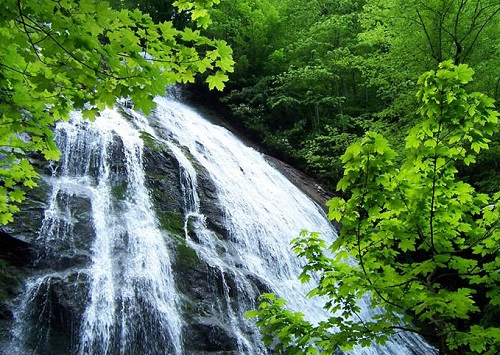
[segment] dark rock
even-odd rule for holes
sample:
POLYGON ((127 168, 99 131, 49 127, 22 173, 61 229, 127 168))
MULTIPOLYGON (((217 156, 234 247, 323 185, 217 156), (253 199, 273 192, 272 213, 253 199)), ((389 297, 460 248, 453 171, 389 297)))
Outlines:
POLYGON ((33 258, 34 252, 33 248, 31 244, 21 240, 14 237, 2 230, 0 230, 0 259, 6 260, 12 265, 18 267, 25 267, 31 264, 33 258))
POLYGON ((225 329, 222 325, 207 321, 206 323, 191 324, 184 329, 184 335, 185 346, 187 353, 192 353, 190 352, 203 350, 203 353, 215 353, 220 354, 226 352, 232 352, 237 350, 237 339, 230 334, 231 332, 225 329))
POLYGON ((177 286, 180 292, 187 297, 190 301, 198 303, 203 308, 202 303, 212 304, 217 301, 215 294, 206 291, 213 285, 208 277, 212 272, 209 266, 205 263, 201 262, 196 266, 187 267, 180 262, 178 257, 173 267, 177 282, 177 286))
POLYGON ((200 205, 201 213, 206 216, 206 223, 208 228, 224 238, 224 239, 228 237, 228 231, 225 225, 225 215, 218 199, 217 190, 207 171, 203 169, 197 169, 198 176, 197 176, 199 187, 198 191, 200 199, 200 205))
POLYGON ((46 219, 40 230, 40 234, 44 239, 37 242, 39 249, 38 267, 49 266, 55 269, 62 270, 75 266, 82 266, 90 262, 90 252, 95 235, 95 233, 92 222, 92 215, 91 202, 88 197, 69 194, 60 191, 57 197, 57 204, 61 207, 59 213, 52 219, 46 219))
POLYGON ((26 297, 29 297, 32 306, 28 308, 29 311, 21 315, 25 334, 30 334, 25 341, 28 348, 37 349, 37 354, 63 354, 70 353, 74 343, 73 335, 79 328, 88 292, 88 279, 86 275, 76 272, 63 275, 52 275, 39 280, 40 282, 28 288, 26 297))
POLYGON ((249 281, 253 284, 256 289, 255 293, 259 295, 265 293, 269 293, 273 292, 272 288, 264 282, 264 281, 254 274, 252 274, 248 273, 246 276, 249 281))
MULTIPOLYGON (((110 173, 109 177, 111 181, 111 186, 120 186, 126 183, 128 174, 126 166, 125 148, 122 141, 120 137, 114 135, 112 144, 108 147, 109 151, 109 159, 112 163, 110 165, 110 173)), ((94 172, 95 176, 98 176, 98 171, 94 172)), ((96 162, 97 169, 100 165, 96 162)))
POLYGON ((49 177, 42 175, 41 179, 37 180, 37 187, 26 191, 26 199, 19 205, 20 211, 15 214, 15 220, 2 229, 7 233, 18 239, 31 243, 37 238, 39 229, 43 220, 47 206, 47 202, 51 189, 49 182, 48 184, 49 177))
POLYGON ((266 159, 268 162, 285 176, 295 185, 326 211, 326 207, 325 205, 327 201, 334 197, 334 193, 319 183, 303 172, 280 160, 266 154, 266 159))
POLYGON ((146 174, 146 183, 148 187, 156 209, 159 214, 170 212, 174 212, 179 214, 183 213, 183 202, 182 192, 180 184, 179 165, 175 158, 165 146, 159 150, 154 149, 150 145, 146 144, 144 148, 143 157, 144 161, 143 163, 146 174))

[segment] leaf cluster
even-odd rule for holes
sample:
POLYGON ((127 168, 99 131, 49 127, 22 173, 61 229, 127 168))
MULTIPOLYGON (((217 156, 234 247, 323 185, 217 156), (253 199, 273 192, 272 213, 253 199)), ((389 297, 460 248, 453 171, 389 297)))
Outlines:
MULTIPOLYGON (((84 117, 92 119, 102 108, 113 106, 117 98, 128 98, 134 102, 136 108, 148 113, 154 106, 153 97, 164 94, 167 86, 177 83, 193 82, 197 73, 209 73, 206 80, 210 89, 222 89, 233 67, 232 51, 224 41, 211 39, 202 35, 199 29, 176 30, 170 22, 154 23, 150 17, 137 10, 112 10, 106 2, 94 0, 5 0, 0 18, 0 44, 3 49, 0 56, 0 224, 9 223, 24 197, 22 187, 34 187, 37 174, 29 159, 32 154, 42 155, 44 159, 57 160, 60 154, 53 140, 52 129, 56 121, 68 119, 70 110, 82 110, 84 117)), ((187 1, 175 1, 179 11, 188 11, 194 24, 205 28, 210 22, 207 7, 218 1, 207 0, 187 1)))

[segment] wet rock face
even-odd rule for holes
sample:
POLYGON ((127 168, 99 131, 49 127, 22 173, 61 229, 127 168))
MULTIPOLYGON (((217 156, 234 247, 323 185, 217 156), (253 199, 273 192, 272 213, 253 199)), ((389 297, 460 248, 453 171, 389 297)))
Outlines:
MULTIPOLYGON (((150 142, 144 146, 143 160, 147 178, 146 182, 159 214, 166 213, 184 213, 183 191, 180 182, 179 164, 170 150, 159 142, 150 142)), ((194 161, 194 165, 197 170, 198 191, 200 199, 200 207, 201 211, 206 218, 207 227, 223 237, 227 237, 227 230, 225 226, 224 215, 217 196, 217 190, 207 171, 194 161)))
MULTIPOLYGON (((48 202, 52 193, 51 176, 41 175, 36 188, 28 191, 26 200, 22 203, 14 221, 7 226, 0 229, 0 258, 1 274, 8 276, 0 280, 0 287, 4 291, 0 298, 0 354, 3 344, 12 340, 13 315, 13 308, 29 300, 32 305, 29 311, 21 315, 26 321, 19 325, 28 336, 25 340, 25 346, 36 348, 39 354, 59 354, 70 353, 72 347, 75 343, 73 331, 79 328, 79 324, 88 293, 88 277, 77 271, 74 267, 83 267, 89 263, 91 247, 94 235, 91 219, 90 203, 87 197, 68 194, 62 194, 57 197, 57 204, 66 206, 66 219, 47 233, 54 241, 48 242, 39 238, 39 231, 44 228, 43 221, 47 214, 48 202), (40 284, 35 285, 36 293, 26 295, 24 285, 33 281, 31 276, 42 271, 53 275, 45 278, 40 284), (75 237, 67 238, 68 234, 75 237)), ((52 168, 39 164, 39 170, 44 173, 50 172, 52 168)))
MULTIPOLYGON (((183 294, 185 298, 183 308, 186 323, 183 328, 183 342, 186 354, 196 353, 201 354, 210 354, 221 351, 238 353, 238 344, 236 336, 230 326, 231 322, 227 316, 225 307, 220 308, 221 300, 225 297, 216 291, 218 290, 211 289, 210 281, 207 277, 207 273, 202 270, 191 270, 181 274, 187 276, 189 280, 195 280, 192 276, 197 275, 199 276, 192 288, 188 290, 184 287, 183 294)), ((187 286, 187 282, 182 281, 183 286, 187 286)))
POLYGON ((25 340, 28 347, 37 348, 40 353, 52 353, 56 354, 71 353, 74 342, 73 338, 74 334, 71 330, 79 329, 81 313, 83 314, 88 292, 88 280, 85 275, 75 272, 62 277, 56 276, 52 277, 48 277, 41 282, 36 289, 36 293, 24 296, 30 298, 32 305, 27 314, 23 314, 23 318, 27 320, 22 326, 28 328, 25 334, 31 335, 25 340))
POLYGON ((0 328, 0 338, 9 335, 9 330, 10 324, 5 322, 12 322, 13 314, 9 304, 11 299, 15 298, 19 294, 22 285, 22 281, 26 276, 30 267, 38 257, 40 251, 34 242, 37 235, 39 224, 43 217, 46 206, 45 201, 49 187, 42 180, 38 182, 39 187, 29 192, 30 197, 20 206, 21 211, 16 214, 15 221, 11 223, 6 227, 0 228, 0 320, 1 324, 0 328))
MULTIPOLYGON (((63 217, 58 225, 45 234, 50 236, 51 240, 40 240, 38 231, 45 228, 43 224, 52 190, 51 179, 47 174, 39 181, 39 187, 29 192, 28 197, 13 223, 0 232, 0 258, 13 265, 18 271, 15 277, 20 280, 10 286, 8 297, 0 300, 0 354, 4 343, 9 342, 12 335, 8 329, 13 328, 12 307, 17 306, 28 297, 33 304, 28 314, 23 315, 30 336, 26 341, 29 349, 38 348, 36 354, 67 354, 77 352, 81 322, 89 296, 89 281, 88 269, 91 263, 92 248, 95 235, 90 197, 83 194, 64 193, 56 197, 63 217), (22 282, 31 283, 41 271, 48 275, 40 284, 33 288, 36 292, 31 295, 23 294, 22 282)), ((212 355, 221 354, 234 355, 241 353, 235 331, 231 328, 228 313, 234 312, 261 291, 268 290, 267 286, 254 275, 246 275, 251 292, 244 295, 237 293, 241 286, 231 272, 223 271, 203 261, 187 243, 184 229, 186 208, 180 178, 180 166, 171 151, 165 146, 145 144, 142 156, 148 190, 153 203, 158 223, 174 256, 172 270, 181 301, 183 323, 182 336, 185 354, 212 355)), ((223 209, 218 200, 216 188, 207 171, 193 161, 197 174, 201 213, 205 216, 204 223, 218 240, 218 254, 235 253, 227 241, 228 232, 225 226, 223 209)), ((116 161, 110 173, 113 208, 119 210, 127 187, 126 170, 123 164, 123 144, 116 138, 110 153, 116 161)), ((188 233, 193 242, 199 242, 196 227, 190 226, 188 233)))
POLYGON ((237 342, 236 338, 231 336, 229 332, 225 329, 223 325, 214 323, 209 323, 205 324, 199 323, 188 326, 185 332, 185 336, 186 352, 211 353, 215 352, 219 353, 232 353, 236 354, 237 348, 237 342))
POLYGON ((206 170, 198 170, 198 178, 200 201, 200 207, 201 211, 206 217, 207 227, 215 232, 224 238, 228 238, 228 232, 225 225, 224 214, 222 210, 222 207, 217 197, 217 191, 215 186, 208 173, 206 170))
MULTIPOLYGON (((183 328, 183 340, 186 354, 237 354, 237 342, 232 330, 220 322, 224 317, 217 305, 224 296, 219 273, 200 259, 193 250, 188 247, 184 240, 184 210, 183 193, 180 181, 179 164, 167 147, 157 145, 153 147, 146 146, 143 154, 146 179, 161 227, 165 228, 169 234, 173 234, 175 239, 175 260, 172 266, 178 290, 182 294, 183 310, 183 317, 186 322, 183 328)), ((207 227, 220 235, 226 235, 228 231, 224 228, 222 211, 217 198, 215 186, 209 177, 207 172, 197 166, 201 210, 206 217, 207 227)), ((189 230, 190 238, 197 242, 196 230, 189 230)))
POLYGON ((47 202, 51 189, 50 185, 47 180, 49 179, 49 175, 41 175, 41 178, 37 182, 37 187, 27 191, 27 197, 23 203, 19 206, 20 210, 15 215, 14 221, 0 229, 4 232, 11 235, 17 239, 30 243, 36 239, 38 234, 38 230, 40 226, 40 222, 43 220, 47 206, 47 202))
POLYGON ((9 332, 9 324, 13 319, 13 315, 12 310, 8 307, 7 302, 12 298, 16 296, 21 285, 21 281, 24 276, 23 269, 30 264, 34 254, 30 244, 22 241, 13 237, 4 231, 0 231, 0 339, 9 332))
POLYGON ((0 259, 1 259, 16 267, 24 267, 29 265, 33 259, 33 255, 34 251, 31 244, 16 238, 2 230, 0 230, 0 259))
POLYGON ((146 183, 150 191, 150 195, 153 199, 153 201, 159 212, 165 212, 183 213, 182 191, 180 184, 179 165, 176 159, 170 153, 166 147, 155 149, 149 145, 145 145, 143 155, 143 163, 146 174, 146 183))

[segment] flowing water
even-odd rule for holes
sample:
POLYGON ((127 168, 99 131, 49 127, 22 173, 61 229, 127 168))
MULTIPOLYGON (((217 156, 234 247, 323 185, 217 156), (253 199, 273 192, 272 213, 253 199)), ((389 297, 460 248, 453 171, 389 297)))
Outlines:
MULTIPOLYGON (((226 129, 210 123, 188 107, 174 100, 158 97, 156 110, 148 117, 128 109, 106 111, 92 123, 82 121, 78 114, 74 114, 70 123, 59 123, 56 132, 57 142, 63 153, 61 161, 53 167, 53 175, 46 179, 52 190, 39 234, 39 242, 46 245, 46 253, 40 257, 41 271, 25 281, 26 290, 18 302, 9 350, 14 354, 32 353, 37 354, 56 353, 47 340, 58 330, 41 321, 40 308, 49 313, 39 300, 50 296, 50 288, 62 282, 84 290, 84 299, 67 302, 81 306, 81 318, 72 322, 71 352, 82 354, 187 354, 184 330, 189 319, 182 310, 183 295, 179 292, 172 265, 175 255, 171 234, 160 227, 145 179, 141 132, 145 132, 169 149, 178 162, 183 201, 185 242, 209 268, 213 278, 219 280, 223 289, 218 299, 207 312, 220 315, 220 325, 234 336, 236 354, 263 354, 267 353, 252 322, 244 318, 245 311, 254 308, 258 290, 253 285, 256 279, 269 290, 288 300, 289 308, 303 312, 311 321, 324 318, 320 300, 310 300, 304 297, 309 288, 298 281, 300 262, 290 251, 289 242, 303 230, 318 231, 329 241, 337 236, 321 209, 269 164, 259 152, 246 146, 226 129), (201 205, 197 166, 203 166, 213 182, 217 198, 222 209, 227 238, 222 238, 209 227, 201 205), (78 200, 88 201, 89 209, 85 242, 75 229, 81 222, 73 207, 78 200), (67 266, 61 255, 80 255, 82 262, 67 266)), ((396 336, 386 346, 354 350, 355 354, 428 354, 433 350, 418 337, 396 336)), ((368 317, 372 311, 364 306, 363 316, 368 317)), ((71 286, 67 295, 71 299, 71 286)))

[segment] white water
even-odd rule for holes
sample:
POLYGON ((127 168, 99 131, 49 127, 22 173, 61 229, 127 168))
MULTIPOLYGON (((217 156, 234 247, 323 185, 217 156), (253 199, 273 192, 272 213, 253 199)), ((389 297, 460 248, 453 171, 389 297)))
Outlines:
MULTIPOLYGON (((265 280, 273 292, 288 301, 287 306, 293 310, 303 312, 310 321, 318 321, 326 316, 322 309, 323 299, 309 299, 304 296, 309 290, 311 286, 301 284, 297 279, 301 269, 301 262, 291 253, 289 243, 304 230, 320 232, 326 241, 335 239, 336 233, 319 207, 273 167, 271 167, 260 153, 245 145, 231 133, 222 127, 211 124, 190 108, 179 102, 164 98, 157 98, 156 116, 160 124, 165 127, 182 146, 187 147, 189 151, 209 172, 216 185, 219 198, 225 208, 226 222, 234 248, 234 253, 216 254, 215 238, 203 240, 200 245, 191 244, 207 262, 215 263, 222 268, 232 270, 236 275, 253 274, 265 280)), ((384 347, 358 348, 352 353, 359 354, 399 354, 432 353, 433 349, 418 337, 411 335, 410 337, 396 336, 384 347)), ((188 164, 185 168, 190 185, 196 185, 196 177, 192 168, 188 164)), ((367 303, 362 312, 362 317, 370 317, 373 313, 367 303)), ((254 304, 246 304, 247 309, 253 308, 254 304)), ((200 213, 197 205, 193 213, 200 213)), ((193 187, 194 195, 193 200, 198 201, 193 187)), ((186 159, 179 159, 182 166, 186 159)))
MULTIPOLYGON (((138 131, 134 128, 115 111, 106 111, 96 120, 95 125, 102 137, 112 136, 111 132, 119 136, 123 144, 127 181, 125 204, 116 215, 110 210, 109 171, 110 167, 107 159, 102 159, 101 168, 103 172, 99 181, 92 206, 96 238, 93 250, 92 280, 90 293, 91 299, 85 313, 82 328, 82 336, 81 353, 109 353, 112 338, 119 337, 119 353, 128 353, 142 337, 153 336, 163 338, 162 344, 170 341, 173 345, 172 353, 181 354, 181 320, 177 311, 178 300, 170 265, 170 257, 163 236, 158 227, 146 187, 142 162, 142 153, 143 143, 138 131), (118 258, 114 255, 119 250, 118 258)), ((142 347, 141 352, 153 353, 159 349, 152 348, 146 350, 142 347)), ((141 341, 141 347, 147 346, 141 341)))
MULTIPOLYGON (((87 304, 82 319, 77 352, 83 354, 159 354, 165 351, 174 354, 182 354, 182 321, 178 313, 178 297, 171 271, 170 255, 166 245, 166 236, 159 230, 145 184, 142 163, 143 142, 138 131, 115 111, 107 110, 94 123, 84 122, 75 113, 70 123, 61 123, 57 126, 56 138, 64 154, 51 179, 52 192, 39 236, 48 246, 52 243, 60 243, 65 239, 73 239, 72 226, 74 222, 64 201, 71 200, 71 196, 82 196, 90 201, 91 221, 95 235, 90 251, 91 267, 76 271, 90 279, 87 304), (122 193, 124 197, 121 204, 113 206, 112 178, 123 178, 122 193), (124 163, 121 171, 117 171, 116 161, 124 163), (152 336, 157 341, 149 341, 152 336)), ((15 341, 10 350, 24 348, 26 315, 29 311, 30 298, 34 299, 41 284, 50 283, 53 278, 65 278, 59 273, 50 272, 26 282, 26 294, 16 315, 19 319, 14 332, 15 341)), ((44 304, 51 304, 46 299, 44 304)))
MULTIPOLYGON (((182 333, 183 317, 179 311, 180 301, 171 267, 171 256, 167 245, 169 236, 159 230, 145 183, 142 155, 143 144, 138 130, 115 111, 106 111, 92 124, 75 117, 72 124, 63 123, 58 126, 61 148, 65 152, 57 172, 52 179, 53 191, 39 237, 48 242, 63 238, 71 245, 73 216, 61 202, 61 196, 81 196, 90 200, 94 234, 90 253, 91 267, 79 269, 78 273, 91 279, 77 345, 80 354, 127 354, 136 352, 142 354, 184 354, 182 333), (112 183, 117 178, 123 178, 123 203, 113 203, 112 183), (118 150, 122 156, 117 157, 116 140, 124 147, 118 150), (115 167, 116 158, 123 160, 123 167, 115 167)), ((222 280, 223 296, 213 307, 216 314, 224 314, 220 324, 236 336, 238 354, 266 354, 252 322, 243 317, 244 312, 255 307, 256 292, 250 280, 259 278, 273 292, 288 300, 288 307, 304 313, 311 321, 325 318, 321 300, 311 300, 304 297, 310 287, 299 282, 300 262, 291 252, 289 243, 304 229, 321 232, 328 241, 336 237, 335 232, 319 207, 265 161, 261 154, 245 145, 224 128, 211 124, 185 105, 169 99, 157 98, 158 107, 149 118, 129 110, 136 119, 135 125, 169 147, 179 163, 185 210, 185 236, 187 244, 210 266, 214 277, 222 280), (192 158, 206 169, 215 184, 229 236, 225 241, 206 225, 198 192, 199 186, 192 158)), ((417 337, 396 337, 383 348, 355 349, 354 354, 429 354, 432 350, 417 337)), ((27 290, 16 315, 19 320, 15 333, 20 343, 27 330, 21 323, 28 313, 30 300, 36 295, 42 284, 54 277, 52 271, 27 281, 27 290)), ((371 310, 364 306, 363 316, 370 317, 371 310)), ((65 279, 65 275, 57 273, 55 277, 65 279)), ((23 349, 18 343, 14 349, 23 349)))

